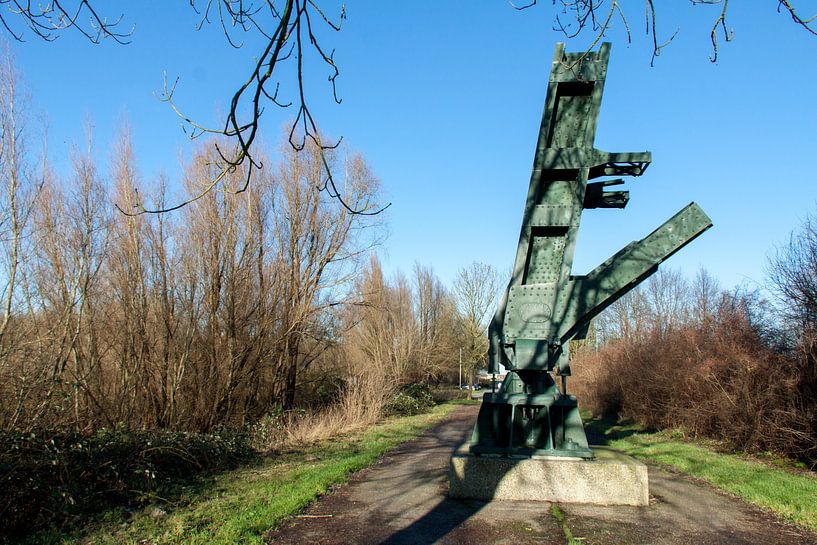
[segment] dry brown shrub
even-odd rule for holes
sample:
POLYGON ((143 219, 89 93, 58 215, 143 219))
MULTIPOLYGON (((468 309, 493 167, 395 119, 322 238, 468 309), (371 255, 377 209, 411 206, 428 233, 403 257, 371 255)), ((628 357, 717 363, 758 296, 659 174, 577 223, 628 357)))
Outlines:
POLYGON ((711 323, 689 324, 627 340, 612 341, 596 352, 584 352, 577 355, 574 367, 577 373, 572 390, 598 415, 633 419, 650 428, 680 428, 691 435, 716 439, 729 449, 741 451, 773 451, 813 462, 817 457, 817 416, 808 396, 808 364, 795 357, 773 351, 740 308, 723 310, 711 323))
POLYGON ((377 422, 382 415, 384 406, 394 391, 394 385, 381 373, 373 372, 362 376, 351 379, 336 403, 322 409, 312 409, 300 414, 293 414, 288 417, 281 433, 277 435, 278 447, 288 447, 314 443, 341 435, 361 430, 377 422))

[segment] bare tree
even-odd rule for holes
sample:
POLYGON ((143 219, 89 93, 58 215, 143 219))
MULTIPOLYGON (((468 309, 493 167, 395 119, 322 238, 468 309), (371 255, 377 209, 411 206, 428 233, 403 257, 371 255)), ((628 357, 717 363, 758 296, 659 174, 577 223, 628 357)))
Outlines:
POLYGON ((368 369, 384 374, 394 387, 417 381, 435 382, 445 375, 452 376, 456 359, 458 318, 451 297, 431 268, 415 263, 412 281, 398 271, 390 282, 385 279, 379 262, 373 254, 368 267, 356 287, 359 304, 349 307, 346 317, 350 330, 345 343, 349 359, 368 369))
POLYGON ((459 269, 453 287, 458 309, 461 315, 468 321, 476 324, 483 329, 487 328, 487 321, 496 304, 500 286, 499 274, 495 268, 491 265, 474 261, 469 265, 459 269))
POLYGON ((10 401, 0 412, 0 422, 13 426, 22 418, 26 400, 38 386, 41 378, 30 361, 31 339, 34 334, 34 324, 23 317, 34 311, 30 296, 30 281, 29 270, 34 245, 31 219, 38 195, 48 171, 44 157, 41 166, 37 166, 31 145, 33 134, 28 113, 31 105, 14 62, 14 57, 6 46, 0 65, 0 251, 0 351, 0 396, 10 401))
MULTIPOLYGON (((800 228, 791 234, 788 242, 775 250, 769 260, 768 275, 781 307, 784 318, 800 349, 807 358, 817 360, 817 217, 811 214, 800 228)), ((815 376, 817 376, 817 366, 815 366, 815 376)))
POLYGON ((646 284, 645 289, 650 307, 650 314, 651 328, 655 333, 666 334, 675 327, 688 321, 689 307, 689 290, 687 282, 682 272, 677 269, 662 267, 653 275, 649 279, 646 284))
POLYGON ((616 339, 630 340, 640 338, 647 333, 649 324, 649 305, 645 289, 641 284, 618 299, 600 314, 595 322, 601 343, 616 339))
POLYGON ((413 315, 411 291, 407 279, 399 274, 392 284, 385 279, 379 260, 372 253, 369 264, 356 284, 356 305, 349 307, 346 317, 348 332, 345 348, 348 360, 365 366, 366 372, 381 374, 393 388, 407 381, 419 343, 419 330, 413 315))
POLYGON ((49 374, 34 408, 29 406, 28 425, 35 425, 52 410, 62 411, 59 420, 80 429, 85 428, 92 419, 109 416, 93 388, 101 378, 102 339, 98 326, 105 321, 106 304, 100 296, 99 271, 107 253, 109 218, 105 201, 107 197, 92 159, 90 142, 84 153, 74 150, 72 178, 61 184, 54 180, 45 186, 37 202, 34 218, 37 238, 31 271, 33 291, 37 297, 35 318, 38 323, 36 342, 38 358, 31 363, 49 374))
POLYGON ((280 341, 281 345, 277 365, 286 378, 280 398, 286 408, 293 406, 297 379, 305 337, 326 305, 333 305, 331 297, 322 301, 322 297, 349 280, 346 266, 355 264, 356 259, 370 247, 358 234, 367 222, 366 218, 343 207, 332 207, 320 192, 310 190, 320 182, 327 166, 344 159, 346 176, 345 183, 347 198, 355 207, 366 207, 376 202, 379 182, 372 174, 361 157, 342 158, 333 153, 327 158, 327 151, 314 144, 300 151, 284 149, 285 161, 278 176, 279 196, 279 213, 274 216, 275 230, 278 236, 276 261, 280 266, 282 297, 282 305, 279 310, 281 325, 280 341))
POLYGON ((488 345, 486 333, 490 314, 495 307, 500 288, 499 275, 493 266, 478 262, 474 262, 467 266, 460 268, 453 285, 453 291, 460 316, 463 356, 463 362, 466 373, 471 379, 468 384, 473 384, 472 374, 485 361, 488 345))
POLYGON ((440 279, 436 275, 431 267, 415 263, 414 268, 414 284, 413 288, 414 312, 417 322, 419 347, 412 378, 416 381, 425 382, 434 381, 446 373, 450 375, 457 358, 457 345, 456 332, 458 323, 455 303, 440 279))
POLYGON ((3 99, 0 105, 0 182, 2 189, 0 196, 0 242, 3 248, 3 284, 0 294, 2 301, 2 317, 0 321, 0 348, 3 343, 19 293, 21 262, 27 253, 24 243, 35 196, 42 184, 41 172, 37 172, 27 149, 31 130, 27 125, 26 113, 30 105, 20 85, 20 78, 10 51, 6 46, 0 66, 0 95, 3 99))
POLYGON ((705 268, 701 267, 696 274, 691 286, 692 302, 692 306, 691 311, 693 319, 702 327, 706 328, 710 326, 716 314, 719 301, 721 300, 722 290, 716 278, 711 275, 705 268))

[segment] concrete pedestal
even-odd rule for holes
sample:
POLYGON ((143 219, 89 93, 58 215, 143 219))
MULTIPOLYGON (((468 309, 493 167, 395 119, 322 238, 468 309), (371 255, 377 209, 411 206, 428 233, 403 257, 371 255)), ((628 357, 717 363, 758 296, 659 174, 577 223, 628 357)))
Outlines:
POLYGON ((493 500, 526 500, 609 505, 623 505, 644 506, 649 504, 647 465, 617 451, 605 447, 595 446, 591 447, 596 457, 592 460, 556 457, 530 458, 513 458, 470 455, 465 444, 452 455, 449 468, 450 498, 493 500))

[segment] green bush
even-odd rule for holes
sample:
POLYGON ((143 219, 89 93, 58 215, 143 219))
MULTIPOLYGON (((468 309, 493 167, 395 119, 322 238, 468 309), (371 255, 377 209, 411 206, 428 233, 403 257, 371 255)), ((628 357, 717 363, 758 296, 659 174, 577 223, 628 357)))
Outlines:
POLYGON ((48 435, 41 433, 0 433, 0 488, 3 492, 0 522, 0 537, 20 535, 31 528, 60 525, 73 518, 119 506, 136 507, 157 496, 165 496, 174 483, 199 475, 235 468, 258 455, 251 447, 248 433, 233 431, 221 431, 209 434, 162 431, 138 431, 104 430, 94 434, 58 433, 48 435))
POLYGON ((390 401, 386 405, 384 410, 387 416, 410 416, 428 412, 435 404, 428 385, 420 383, 414 383, 405 386, 398 391, 390 401))

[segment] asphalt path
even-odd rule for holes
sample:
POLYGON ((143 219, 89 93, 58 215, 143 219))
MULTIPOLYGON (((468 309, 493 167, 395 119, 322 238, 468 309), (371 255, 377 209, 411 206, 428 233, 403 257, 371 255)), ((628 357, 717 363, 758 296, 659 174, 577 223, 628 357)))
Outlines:
POLYGON ((650 505, 645 507, 613 507, 567 504, 557 506, 565 518, 560 522, 554 515, 551 504, 544 502, 454 500, 447 498, 447 468, 450 454, 469 437, 479 406, 465 406, 454 411, 448 419, 420 436, 392 451, 373 466, 354 475, 351 480, 316 502, 301 514, 265 536, 268 542, 285 545, 454 544, 563 544, 567 542, 565 525, 574 538, 587 545, 656 544, 679 545, 712 544, 817 545, 817 535, 779 520, 769 513, 720 492, 689 477, 649 466, 650 505))

